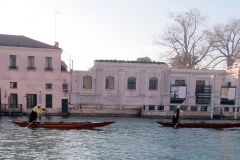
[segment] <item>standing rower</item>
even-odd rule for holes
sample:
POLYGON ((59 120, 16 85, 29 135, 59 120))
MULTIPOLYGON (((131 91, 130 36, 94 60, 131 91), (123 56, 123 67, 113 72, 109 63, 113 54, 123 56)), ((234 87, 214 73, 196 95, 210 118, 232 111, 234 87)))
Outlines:
POLYGON ((39 117, 40 120, 41 118, 42 110, 46 111, 47 113, 47 110, 43 108, 41 108, 41 104, 39 104, 33 108, 29 118, 29 122, 32 123, 30 122, 37 121, 35 120, 39 117))

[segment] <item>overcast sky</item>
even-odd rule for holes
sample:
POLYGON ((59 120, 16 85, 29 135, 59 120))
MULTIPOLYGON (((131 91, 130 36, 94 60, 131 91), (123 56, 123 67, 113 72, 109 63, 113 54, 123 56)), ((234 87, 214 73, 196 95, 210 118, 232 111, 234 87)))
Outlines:
POLYGON ((165 50, 153 44, 153 37, 163 33, 167 25, 172 23, 168 16, 170 12, 177 13, 186 12, 193 8, 199 9, 200 13, 204 15, 208 15, 208 21, 209 27, 217 23, 226 23, 229 18, 240 18, 240 0, 149 0, 0 0, 0 34, 21 35, 52 45, 57 41, 65 54, 64 59, 66 62, 70 56, 73 61, 73 70, 86 70, 93 65, 93 61, 98 59, 135 60, 139 57, 149 57, 153 60, 158 61, 165 61, 158 56, 160 52, 165 50))

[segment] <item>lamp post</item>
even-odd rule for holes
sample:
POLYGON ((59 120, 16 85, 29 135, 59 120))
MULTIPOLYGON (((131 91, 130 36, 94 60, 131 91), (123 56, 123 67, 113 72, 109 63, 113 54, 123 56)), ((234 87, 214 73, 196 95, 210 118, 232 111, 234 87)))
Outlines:
POLYGON ((42 88, 40 87, 38 88, 39 94, 39 98, 38 96, 39 102, 38 102, 40 105, 42 100, 40 99, 42 99, 41 94, 42 88))

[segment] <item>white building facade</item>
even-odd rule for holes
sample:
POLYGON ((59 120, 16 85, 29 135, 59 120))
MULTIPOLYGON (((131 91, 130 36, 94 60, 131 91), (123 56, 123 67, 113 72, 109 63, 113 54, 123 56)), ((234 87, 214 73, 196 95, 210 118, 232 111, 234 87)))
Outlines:
POLYGON ((79 113, 89 115, 109 115, 114 116, 133 115, 139 115, 149 117, 171 117, 176 106, 180 104, 186 118, 208 118, 217 115, 222 111, 222 116, 230 118, 237 118, 239 115, 239 104, 238 100, 239 96, 239 67, 230 68, 227 70, 206 70, 184 69, 173 69, 169 68, 163 63, 144 63, 134 62, 112 61, 105 61, 97 60, 90 71, 72 71, 72 78, 71 105, 68 106, 71 113, 79 113))
POLYGON ((63 70, 61 72, 61 57, 62 49, 58 47, 58 43, 53 46, 22 36, 7 35, 0 35, 0 97, 1 107, 0 114, 11 114, 20 112, 26 114, 31 112, 32 108, 38 104, 47 109, 51 113, 68 113, 69 91, 71 80, 70 72, 63 70))

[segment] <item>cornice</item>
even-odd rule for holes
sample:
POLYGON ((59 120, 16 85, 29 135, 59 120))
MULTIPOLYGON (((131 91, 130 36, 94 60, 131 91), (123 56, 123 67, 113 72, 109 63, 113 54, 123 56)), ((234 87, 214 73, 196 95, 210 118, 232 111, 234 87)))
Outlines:
POLYGON ((6 46, 0 46, 0 49, 13 50, 18 50, 27 51, 25 50, 30 51, 37 51, 52 52, 58 52, 63 50, 61 49, 54 49, 40 48, 35 48, 21 47, 6 46))

